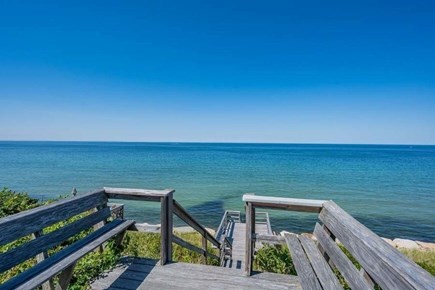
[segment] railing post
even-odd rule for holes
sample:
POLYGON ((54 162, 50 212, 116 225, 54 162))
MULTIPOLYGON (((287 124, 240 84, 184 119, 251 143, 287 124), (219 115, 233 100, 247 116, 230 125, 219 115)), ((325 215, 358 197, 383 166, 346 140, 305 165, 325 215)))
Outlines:
POLYGON ((161 198, 161 261, 161 265, 165 265, 172 260, 172 245, 173 223, 173 194, 172 192, 161 198))
POLYGON ((255 234, 255 209, 252 204, 251 202, 247 202, 245 206, 246 216, 246 240, 245 263, 245 274, 249 276, 251 275, 252 271, 253 260, 255 243, 255 239, 253 239, 253 238, 255 234))
POLYGON ((207 264, 207 240, 205 236, 205 232, 204 235, 202 237, 202 249, 204 250, 203 261, 204 264, 207 264))

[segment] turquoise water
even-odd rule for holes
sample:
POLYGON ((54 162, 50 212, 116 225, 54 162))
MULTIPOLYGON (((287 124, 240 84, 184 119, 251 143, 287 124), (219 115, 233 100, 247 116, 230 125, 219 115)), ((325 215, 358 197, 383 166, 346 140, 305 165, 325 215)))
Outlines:
MULTIPOLYGON (((0 142, 0 185, 18 191, 25 191, 39 198, 49 198, 70 192, 75 186, 80 193, 105 186, 149 188, 176 188, 175 198, 205 225, 217 227, 224 209, 243 210, 242 195, 248 192, 264 195, 333 200, 374 231, 384 236, 410 238, 435 242, 435 146, 328 145, 276 144, 214 144, 180 143, 110 143, 64 142, 0 142)), ((296 231, 308 231, 313 228, 317 215, 280 212, 272 212, 272 224, 275 230, 286 229, 296 231)), ((156 206, 139 202, 128 202, 126 216, 142 221, 158 222, 158 210, 156 206)))

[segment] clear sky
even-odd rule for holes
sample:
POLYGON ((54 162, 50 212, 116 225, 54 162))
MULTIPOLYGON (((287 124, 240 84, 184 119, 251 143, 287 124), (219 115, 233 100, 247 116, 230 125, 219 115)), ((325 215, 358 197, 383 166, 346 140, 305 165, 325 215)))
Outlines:
POLYGON ((435 1, 269 1, 38 1, 0 0, 0 140, 76 140, 246 142, 368 143, 435 144, 435 1))

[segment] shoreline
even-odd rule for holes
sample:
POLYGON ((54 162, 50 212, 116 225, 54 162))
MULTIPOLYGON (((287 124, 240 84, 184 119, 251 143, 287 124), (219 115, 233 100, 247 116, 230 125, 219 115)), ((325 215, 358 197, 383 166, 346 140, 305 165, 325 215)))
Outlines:
MULTIPOLYGON (((435 242, 426 242, 415 240, 399 238, 389 239, 390 238, 380 237, 387 243, 395 248, 400 250, 403 249, 408 250, 431 251, 435 251, 435 242)), ((160 233, 160 224, 136 223, 136 226, 141 228, 144 232, 155 233, 160 233)), ((192 227, 188 226, 179 226, 173 228, 174 232, 185 233, 192 233, 196 232, 192 227)), ((301 233, 301 235, 305 235, 315 240, 315 237, 310 233, 301 233)), ((215 229, 209 228, 205 228, 213 235, 215 235, 215 229)))

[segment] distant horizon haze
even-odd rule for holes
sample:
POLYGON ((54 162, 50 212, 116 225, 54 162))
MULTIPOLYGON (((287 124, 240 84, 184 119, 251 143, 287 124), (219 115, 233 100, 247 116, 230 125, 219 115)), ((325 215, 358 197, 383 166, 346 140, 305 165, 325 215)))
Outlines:
POLYGON ((38 143, 38 142, 42 143, 46 142, 47 143, 131 143, 170 144, 231 144, 238 145, 236 144, 244 145, 242 144, 253 145, 296 145, 342 145, 346 146, 348 145, 375 146, 435 146, 435 144, 427 143, 429 144, 403 143, 335 143, 313 142, 261 142, 239 141, 234 142, 230 141, 221 142, 217 141, 155 141, 151 140, 149 141, 109 140, 36 140, 6 140, 8 139, 1 140, 0 138, 0 142, 16 142, 29 143, 33 142, 38 143))

